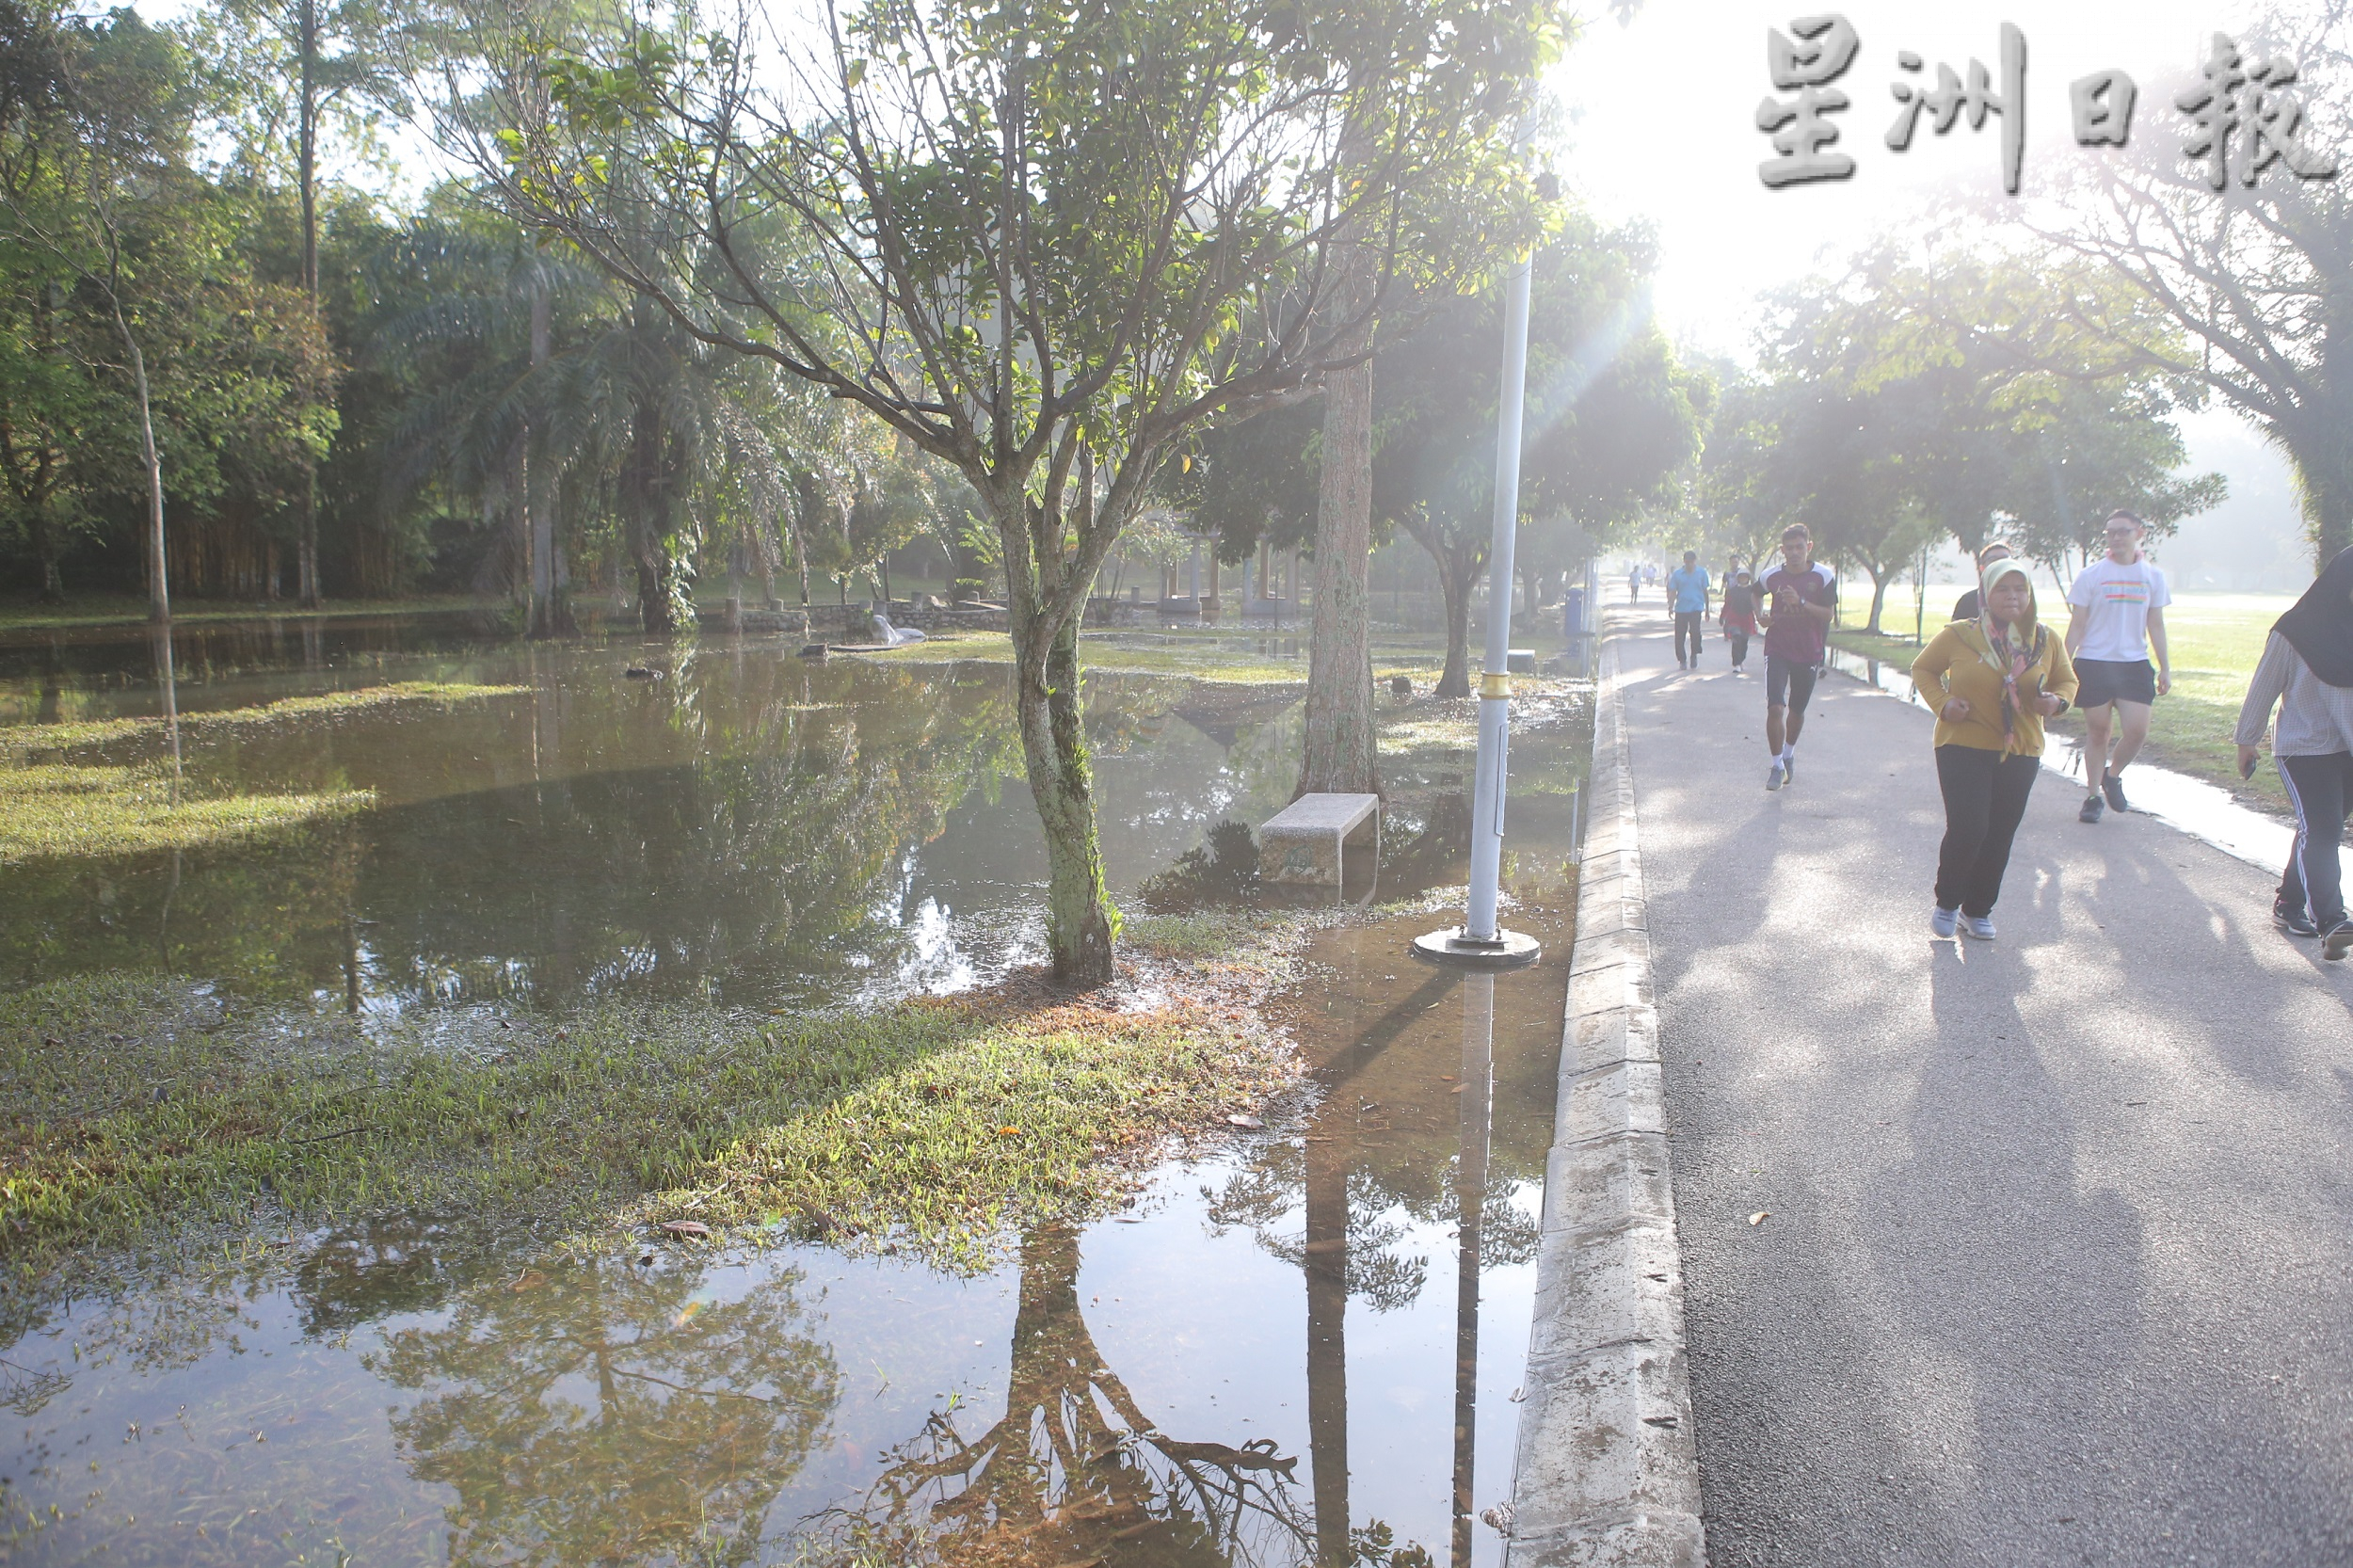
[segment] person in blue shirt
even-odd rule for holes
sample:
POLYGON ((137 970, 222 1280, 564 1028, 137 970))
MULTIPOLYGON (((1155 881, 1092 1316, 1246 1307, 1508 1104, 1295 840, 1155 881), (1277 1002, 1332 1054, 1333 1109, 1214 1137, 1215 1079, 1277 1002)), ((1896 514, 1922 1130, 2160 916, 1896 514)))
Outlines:
POLYGON ((1709 605, 1711 579, 1706 569, 1699 565, 1695 551, 1685 551, 1680 568, 1668 574, 1668 587, 1674 617, 1674 636, 1679 668, 1696 668, 1704 638, 1704 620, 1709 605))

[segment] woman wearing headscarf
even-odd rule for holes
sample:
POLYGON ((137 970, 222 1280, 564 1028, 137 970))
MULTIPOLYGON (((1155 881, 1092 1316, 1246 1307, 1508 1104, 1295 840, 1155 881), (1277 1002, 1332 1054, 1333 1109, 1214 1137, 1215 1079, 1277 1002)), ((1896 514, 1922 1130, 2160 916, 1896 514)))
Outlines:
POLYGON ((2353 922, 2347 920, 2338 848, 2353 804, 2353 548, 2339 553, 2295 605, 2275 623, 2243 704, 2235 737, 2242 777, 2250 776, 2275 705, 2280 707, 2272 751, 2297 817, 2297 834, 2274 903, 2275 922, 2293 936, 2322 936, 2324 958, 2342 961, 2353 949, 2353 922))
POLYGON ((1933 744, 1948 824, 1939 854, 1931 930, 1938 937, 1953 937, 1957 929, 1987 941, 1996 936, 1992 917, 2014 838, 2041 767, 2045 719, 2066 711, 2078 683, 2063 640, 2039 622, 2030 577, 2019 562, 2004 559, 1988 566, 1980 582, 1977 618, 1949 624, 1924 648, 1911 669, 1915 687, 1938 715, 1933 744))

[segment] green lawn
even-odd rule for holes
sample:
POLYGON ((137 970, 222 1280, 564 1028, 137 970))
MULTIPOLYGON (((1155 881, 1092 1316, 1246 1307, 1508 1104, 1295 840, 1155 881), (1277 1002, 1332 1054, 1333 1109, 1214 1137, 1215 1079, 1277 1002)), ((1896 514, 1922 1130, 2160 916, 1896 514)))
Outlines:
MULTIPOLYGON (((2153 711, 2151 738, 2142 755, 2151 760, 2230 789, 2234 794, 2276 812, 2289 809, 2274 769, 2262 765, 2251 782, 2237 778, 2233 735, 2244 693, 2273 622, 2294 600, 2286 595, 2185 593, 2165 612, 2174 685, 2153 711)), ((1917 649, 1910 637, 1877 636, 1843 628, 1832 634, 1836 645, 1885 661, 1908 664, 1917 649)), ((2073 740, 2082 735, 2081 714, 2071 712, 2051 727, 2073 740)))

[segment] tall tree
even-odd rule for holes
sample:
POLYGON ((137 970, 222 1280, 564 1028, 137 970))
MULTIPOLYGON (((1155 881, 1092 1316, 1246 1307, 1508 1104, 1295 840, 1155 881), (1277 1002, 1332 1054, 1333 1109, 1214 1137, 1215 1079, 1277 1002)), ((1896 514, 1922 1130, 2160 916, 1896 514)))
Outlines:
MULTIPOLYGON (((1529 526, 1604 530, 1626 518, 1697 453, 1701 419, 1710 396, 1706 381, 1683 370, 1650 317, 1646 279, 1655 260, 1648 237, 1633 231, 1605 231, 1583 214, 1561 215, 1562 232, 1535 259, 1521 500, 1529 526)), ((1436 566, 1448 629, 1448 653, 1437 695, 1467 696, 1470 595, 1484 572, 1490 549, 1502 307, 1500 290, 1490 288, 1437 305, 1423 325, 1385 344, 1375 360, 1369 525, 1385 535, 1401 528, 1424 547, 1436 566)), ((1221 552, 1230 555, 1262 532, 1278 538, 1315 477, 1336 461, 1328 435, 1288 409, 1219 433, 1209 442, 1198 514, 1234 531, 1221 552)))
MULTIPOLYGON (((1917 259, 1880 249, 1836 279, 1811 279, 1775 293, 1762 338, 1764 366, 1776 377, 1762 404, 1772 433, 1759 466, 1758 493, 1780 517, 1806 521, 1823 556, 1865 572, 1874 585, 1866 627, 1878 630, 1887 588, 1928 543, 1947 533, 1972 550, 1998 525, 2054 569, 2118 505, 2140 511, 2161 529, 2221 499, 2221 476, 2176 477, 2186 453, 2171 417, 2195 392, 2185 378, 2152 359, 2123 360, 2068 323, 2081 304, 2066 278, 2014 261, 1995 265, 1966 250, 1917 259)), ((2166 334, 2144 318, 2136 340, 2162 345, 2166 334)))
POLYGON ((1198 427, 1300 398, 1355 356, 1364 310, 1346 300, 1336 247, 1374 243, 1385 273, 1407 264, 1438 278, 1474 273, 1527 232, 1531 193, 1509 154, 1508 132, 1556 33, 1546 8, 1512 0, 1393 1, 1337 15, 1305 15, 1288 1, 1233 8, 1189 0, 1011 10, 972 0, 866 0, 776 72, 756 59, 754 20, 680 17, 676 32, 582 36, 532 8, 474 14, 485 91, 453 80, 443 117, 507 212, 577 248, 700 341, 773 362, 866 410, 960 472, 987 506, 1003 552, 1024 755, 1048 852, 1048 942, 1059 979, 1092 985, 1111 977, 1116 920, 1105 890, 1080 713, 1078 619, 1096 575, 1167 457, 1198 427), (1377 85, 1334 72, 1336 60, 1362 57, 1363 36, 1385 38, 1402 69, 1377 85), (1343 128, 1365 152, 1337 172, 1343 128))
MULTIPOLYGON (((321 145, 330 128, 341 128, 351 142, 364 140, 377 113, 401 106, 400 76, 393 68, 397 30, 385 0, 227 0, 200 35, 207 45, 224 115, 236 131, 240 157, 262 171, 292 177, 299 213, 298 282, 314 315, 320 311, 319 210, 321 145)), ((298 599, 305 608, 316 608, 320 596, 315 464, 295 491, 298 599)))
POLYGON ((142 315, 189 238, 170 220, 190 193, 187 74, 174 44, 126 8, 94 23, 11 3, 0 14, 0 78, 7 82, 0 111, 0 200, 8 245, 42 259, 61 280, 93 299, 108 326, 132 391, 147 500, 146 556, 152 619, 169 620, 164 480, 142 315))
MULTIPOLYGON (((1696 453, 1705 384, 1682 370, 1650 317, 1646 280, 1653 259, 1646 236, 1604 231, 1582 215, 1569 215, 1565 232, 1535 257, 1521 497, 1524 517, 1609 525, 1658 493, 1672 474, 1696 453)), ((1438 696, 1470 695, 1468 639, 1471 594, 1486 569, 1492 540, 1495 429, 1503 301, 1493 290, 1450 303, 1413 335, 1384 352, 1374 469, 1374 508, 1421 543, 1437 566, 1448 627, 1448 648, 1438 696)))
MULTIPOLYGON (((2194 380, 2249 418, 2295 466, 2316 561, 2327 562, 2353 538, 2353 178, 2303 176, 2284 157, 2265 169, 2244 161, 2257 145, 2251 135, 2224 135, 2227 148, 2193 157, 2185 151, 2188 120, 2169 118, 2111 155, 2086 161, 2051 217, 2024 220, 2045 259, 2073 264, 2089 286, 2064 294, 2072 322, 2099 335, 2121 364, 2151 367, 2194 380), (2179 328, 2171 338, 2152 338, 2138 316, 2152 306, 2179 328), (2101 275, 2128 283, 2131 299, 2097 285, 2101 275), (2216 159, 2229 154, 2218 184, 2216 159)), ((2306 173, 2331 166, 2353 128, 2353 8, 2345 0, 2281 0, 2242 39, 2243 60, 2285 59, 2301 67, 2297 87, 2274 93, 2273 110, 2300 98, 2306 173)), ((2187 82, 2153 83, 2143 103, 2169 104, 2187 82)))

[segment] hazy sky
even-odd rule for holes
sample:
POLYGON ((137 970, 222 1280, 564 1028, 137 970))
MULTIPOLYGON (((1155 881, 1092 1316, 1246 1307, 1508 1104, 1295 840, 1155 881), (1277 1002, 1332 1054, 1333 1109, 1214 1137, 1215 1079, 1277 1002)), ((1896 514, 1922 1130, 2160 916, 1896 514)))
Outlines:
POLYGON ((1930 79, 1941 61, 1965 74, 1971 57, 1985 61, 1999 91, 1999 24, 2016 22, 2027 41, 2027 130, 2023 195, 2068 161, 2105 155, 2073 145, 2067 88, 2072 80, 2112 66, 2129 72, 2141 87, 2133 136, 2178 138, 2186 120, 2152 84, 2193 70, 2216 30, 2234 33, 2249 8, 2238 0, 2136 0, 2130 5, 2046 0, 2041 5, 1860 1, 1841 8, 1860 34, 1860 54, 1836 85, 1849 99, 1835 149, 1859 165, 1851 179, 1768 189, 1756 166, 1776 153, 1753 120, 1759 100, 1774 92, 1766 69, 1765 34, 1817 8, 1801 0, 1645 0, 1631 24, 1619 25, 1595 0, 1585 1, 1597 17, 1555 72, 1552 86, 1577 117, 1566 173, 1603 216, 1650 218, 1663 242, 1657 307, 1672 336, 1696 346, 1745 355, 1756 290, 1811 271, 1823 245, 1844 248, 1901 221, 1943 183, 1999 191, 1999 122, 1971 131, 1965 115, 1942 137, 1922 125, 1907 152, 1891 152, 1881 140, 1899 107, 1890 92, 1899 49, 1923 56, 1930 79))

